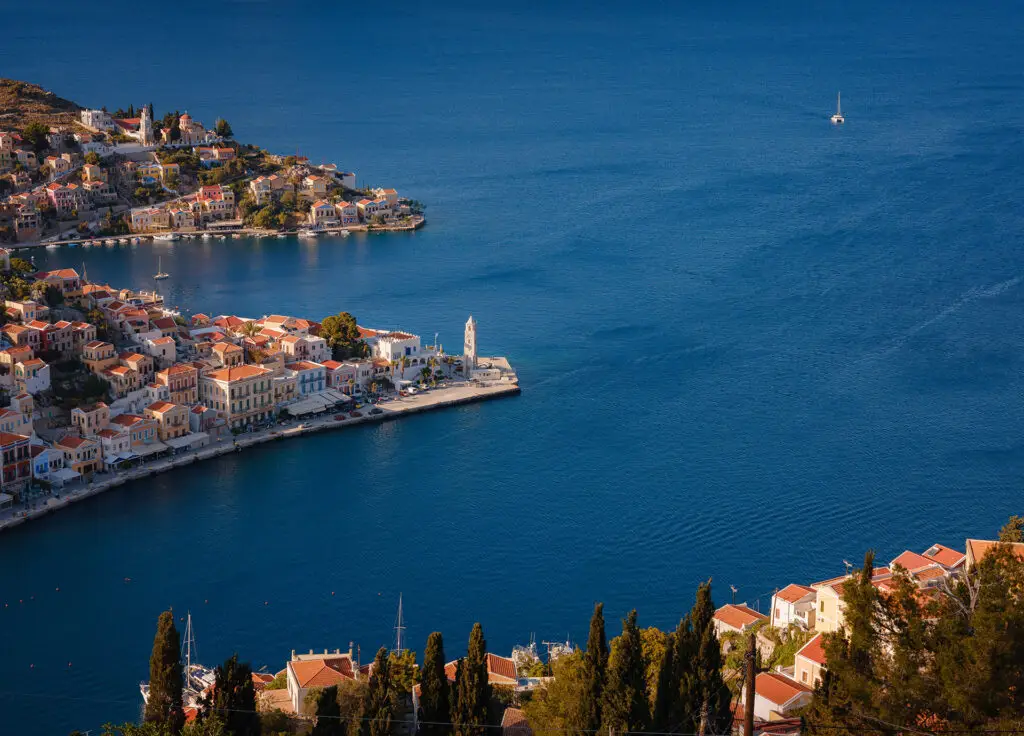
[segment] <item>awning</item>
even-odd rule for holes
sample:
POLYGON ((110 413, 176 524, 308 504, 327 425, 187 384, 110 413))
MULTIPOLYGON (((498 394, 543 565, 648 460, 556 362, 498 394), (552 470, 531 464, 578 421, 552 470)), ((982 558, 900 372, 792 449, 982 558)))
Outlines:
POLYGON ((180 437, 170 438, 165 441, 165 444, 176 450, 188 448, 192 445, 192 439, 190 435, 186 435, 180 437))
POLYGON ((49 475, 51 482, 56 482, 62 484, 76 479, 80 477, 81 474, 69 468, 60 468, 50 473, 49 475))
POLYGON ((206 432, 195 432, 187 435, 191 441, 191 446, 196 447, 200 447, 208 444, 209 436, 206 432))
POLYGON ((140 445, 133 448, 134 453, 140 457, 147 457, 152 455, 169 449, 168 446, 161 442, 157 442, 147 445, 140 445))

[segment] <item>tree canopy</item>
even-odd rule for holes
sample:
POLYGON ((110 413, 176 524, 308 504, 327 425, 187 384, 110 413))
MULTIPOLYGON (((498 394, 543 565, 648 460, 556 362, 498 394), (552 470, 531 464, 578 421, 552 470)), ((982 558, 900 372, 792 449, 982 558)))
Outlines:
POLYGON ((331 348, 336 360, 361 355, 365 346, 360 339, 357 321, 354 316, 347 312, 341 313, 324 318, 321 324, 320 334, 331 348))
POLYGON ((421 692, 419 700, 422 712, 423 736, 445 736, 451 731, 446 724, 449 720, 451 711, 450 690, 445 668, 445 657, 443 639, 441 632, 434 632, 429 635, 425 648, 423 666, 421 670, 421 692))
POLYGON ((182 698, 183 678, 180 656, 180 638, 175 625, 173 613, 168 610, 159 615, 150 661, 149 697, 144 710, 144 721, 151 723, 166 723, 172 734, 178 734, 184 723, 184 715, 182 698))
POLYGON ((491 687, 488 680, 487 655, 486 645, 481 624, 475 623, 471 633, 466 657, 460 660, 457 669, 451 721, 453 725, 452 730, 455 736, 484 736, 488 722, 489 703, 491 696, 491 687))

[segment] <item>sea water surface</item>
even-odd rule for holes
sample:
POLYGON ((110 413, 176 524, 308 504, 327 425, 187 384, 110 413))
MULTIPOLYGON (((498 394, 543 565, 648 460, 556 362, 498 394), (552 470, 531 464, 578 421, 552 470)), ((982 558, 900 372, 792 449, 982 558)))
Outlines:
POLYGON ((690 604, 696 583, 713 576, 718 602, 736 597, 765 609, 772 588, 837 574, 871 547, 882 556, 992 534, 1011 512, 1021 512, 1024 257, 1021 4, 746 3, 518 5, 296 6, 251 1, 180 7, 181 19, 150 3, 98 7, 59 0, 44 19, 27 4, 6 9, 0 73, 37 82, 83 104, 187 110, 202 121, 226 117, 240 139, 357 171, 360 183, 391 186, 428 204, 428 227, 416 233, 335 239, 199 241, 33 252, 39 267, 73 266, 114 285, 144 286, 162 258, 168 302, 205 313, 325 315, 348 309, 366 326, 407 329, 458 352, 467 315, 477 318, 482 352, 508 355, 522 376, 522 396, 268 446, 124 487, 0 535, 0 733, 53 734, 136 716, 157 614, 192 611, 202 661, 216 663, 236 651, 257 668, 280 669, 293 649, 360 646, 364 660, 389 643, 400 592, 414 649, 439 628, 454 658, 474 621, 482 621, 492 650, 504 653, 527 638, 584 640, 591 606, 600 599, 612 620, 636 606, 644 625, 672 626, 690 604), (827 123, 841 88, 847 125, 827 123))

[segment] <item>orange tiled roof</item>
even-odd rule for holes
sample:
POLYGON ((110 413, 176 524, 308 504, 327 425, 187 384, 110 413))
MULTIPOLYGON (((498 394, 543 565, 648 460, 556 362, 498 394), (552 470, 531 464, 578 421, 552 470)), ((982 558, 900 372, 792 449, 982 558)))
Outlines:
POLYGON ((765 672, 757 675, 755 679, 755 690, 756 694, 776 705, 784 705, 803 693, 812 693, 811 689, 787 677, 775 673, 765 672))
POLYGON ((812 588, 796 584, 791 584, 777 592, 776 597, 790 603, 795 603, 807 595, 814 592, 812 588))
POLYGON ((940 544, 935 544, 923 553, 923 556, 935 561, 946 567, 954 567, 961 563, 965 557, 965 553, 953 549, 940 544))
POLYGON ((325 687, 338 684, 344 681, 354 679, 350 662, 347 657, 328 657, 321 659, 294 661, 289 662, 300 688, 325 687))
POLYGON ((759 621, 768 619, 768 617, 744 605, 727 604, 715 612, 714 618, 731 627, 740 630, 745 626, 749 626, 759 621))
POLYGON ((820 632, 810 640, 798 651, 796 656, 802 656, 813 662, 822 665, 827 665, 827 659, 823 647, 823 636, 820 632))
POLYGON ((273 372, 268 369, 250 365, 241 365, 214 371, 207 374, 207 378, 220 381, 231 381, 242 380, 270 374, 273 372))

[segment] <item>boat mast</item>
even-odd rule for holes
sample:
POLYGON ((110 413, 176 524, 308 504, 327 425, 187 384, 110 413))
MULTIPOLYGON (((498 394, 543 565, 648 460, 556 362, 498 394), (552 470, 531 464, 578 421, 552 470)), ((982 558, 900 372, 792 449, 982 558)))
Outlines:
POLYGON ((837 115, 841 115, 841 92, 837 92, 837 115))
POLYGON ((187 615, 187 622, 184 642, 186 666, 184 671, 186 676, 184 678, 186 687, 188 687, 191 670, 191 657, 194 638, 190 610, 187 615))
POLYGON ((402 594, 400 593, 396 623, 395 628, 396 635, 395 642, 395 648, 392 650, 397 654, 401 654, 403 651, 403 643, 405 627, 403 623, 402 598, 402 594))

